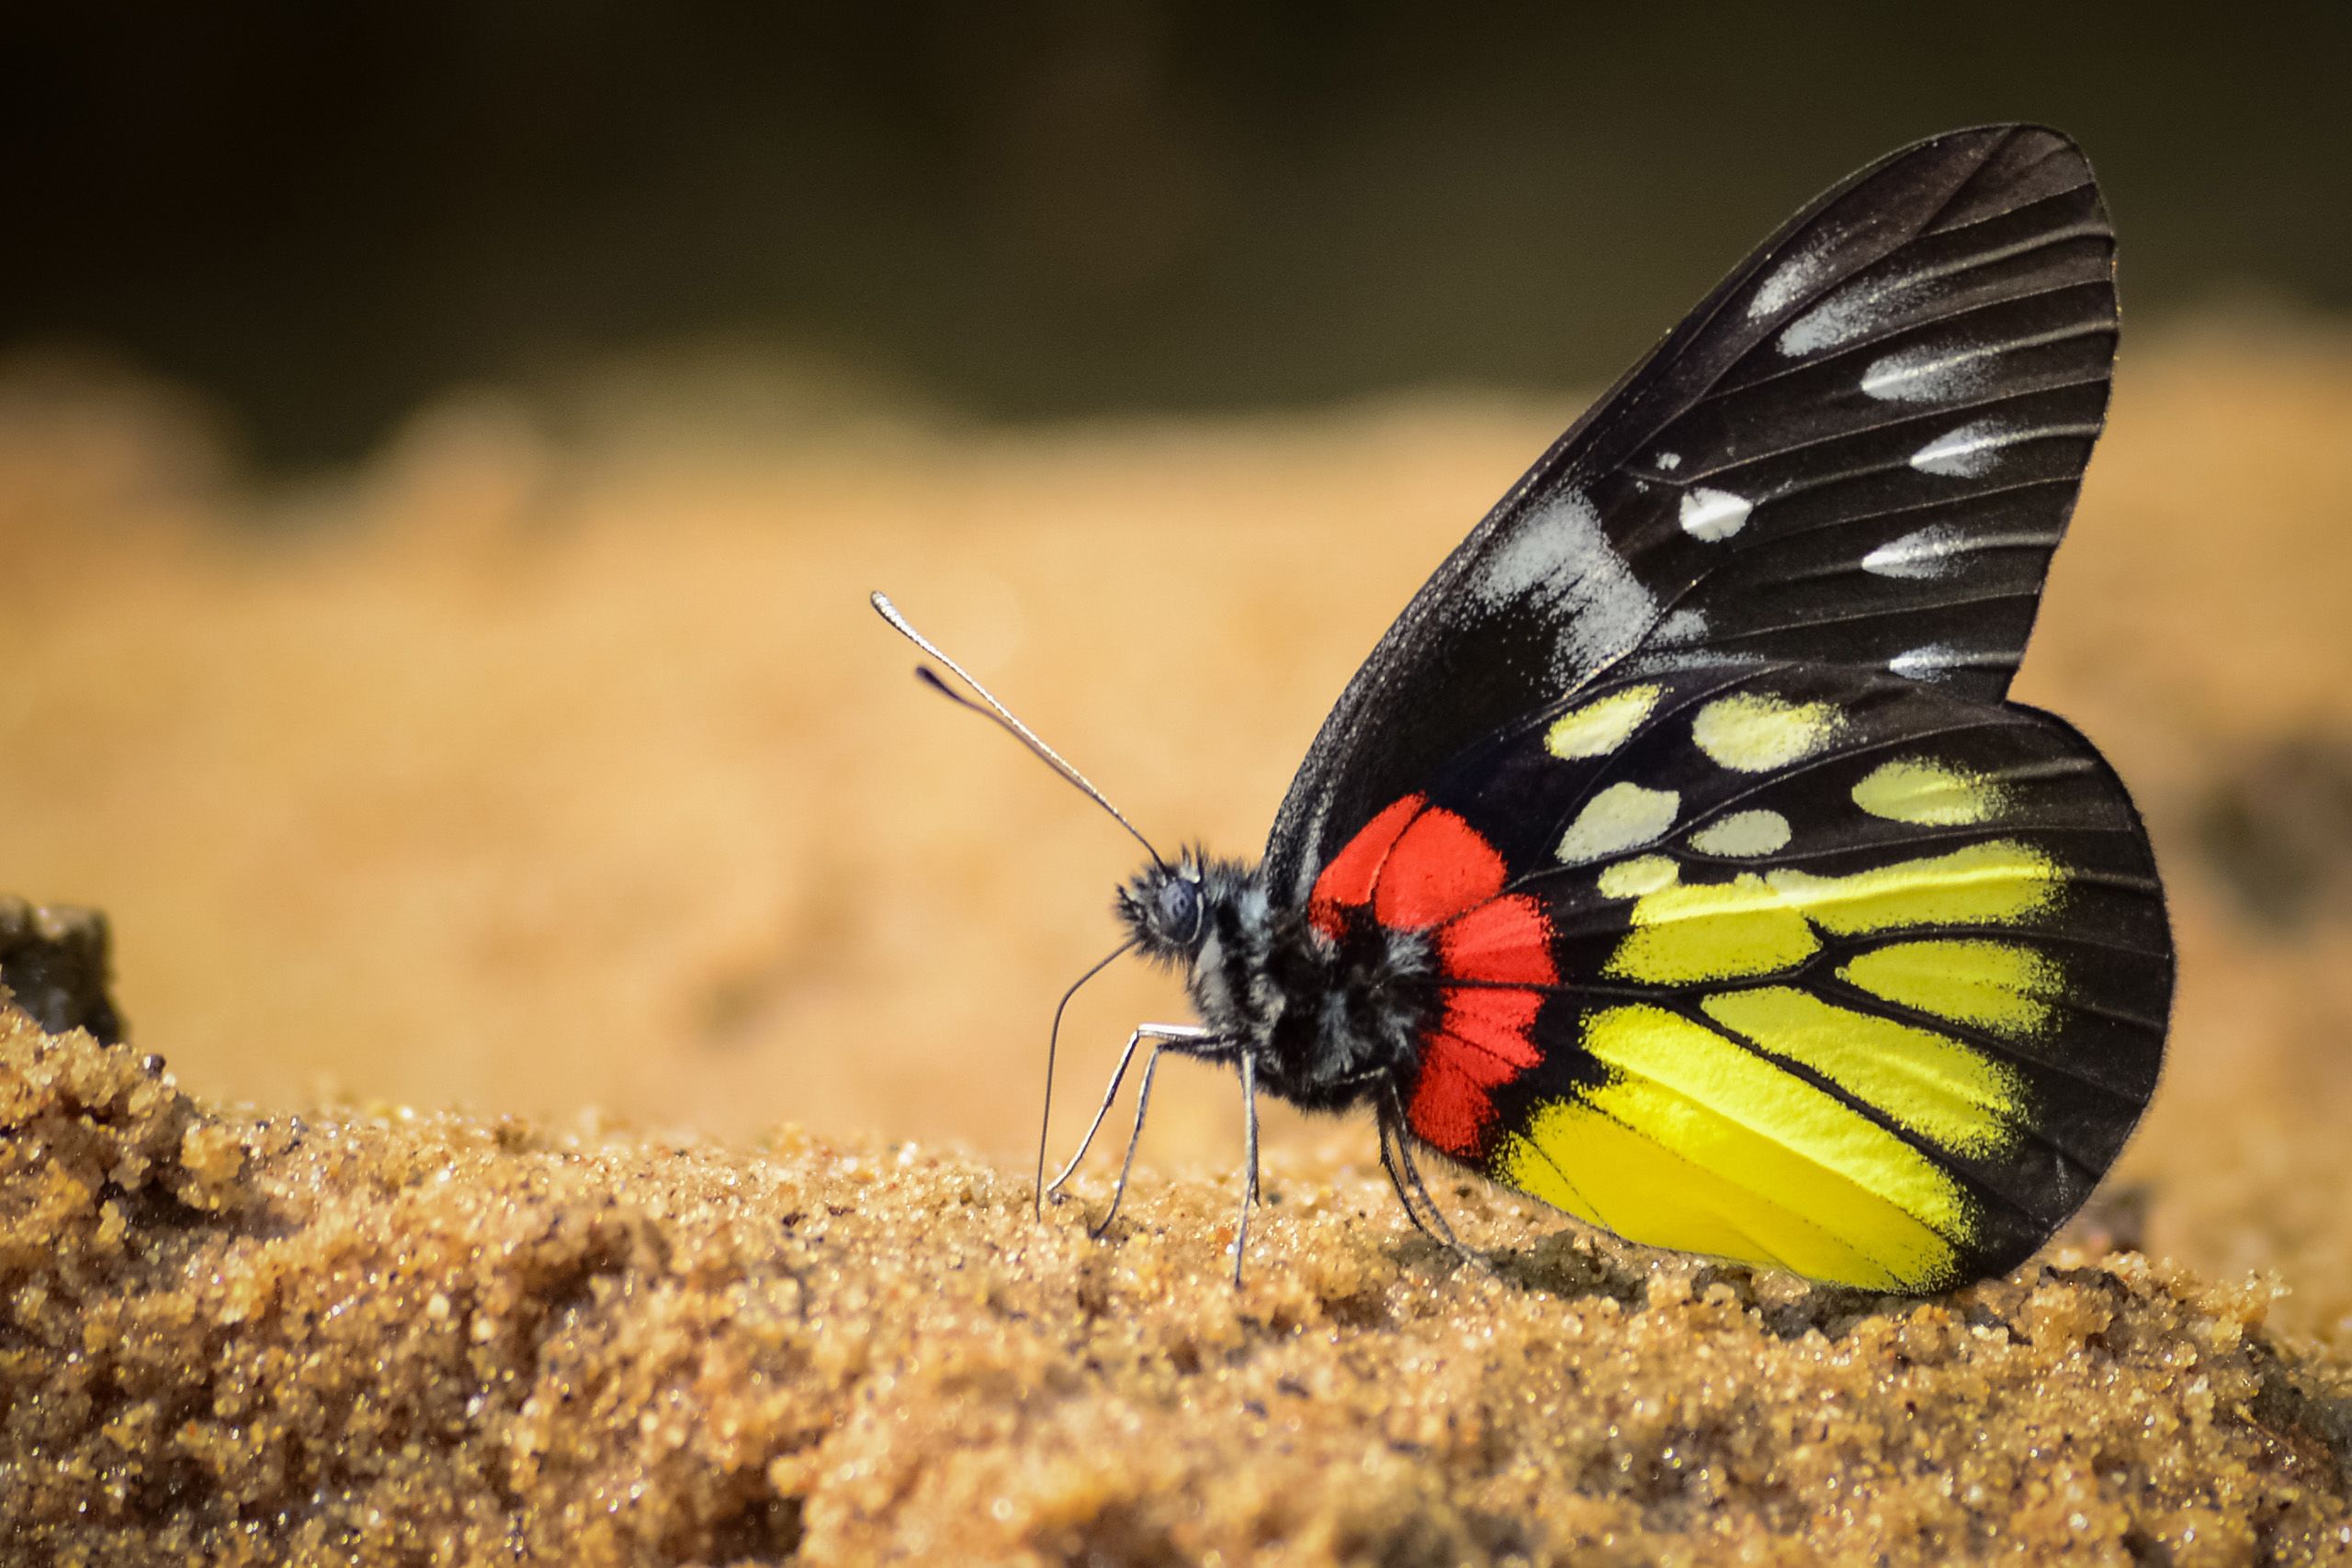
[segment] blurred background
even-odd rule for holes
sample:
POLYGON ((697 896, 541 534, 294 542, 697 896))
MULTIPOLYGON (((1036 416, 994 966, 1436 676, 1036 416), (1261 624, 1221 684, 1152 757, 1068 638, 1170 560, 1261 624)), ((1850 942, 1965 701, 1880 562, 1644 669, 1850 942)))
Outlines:
MULTIPOLYGON (((2171 1077, 2125 1168, 2155 1240, 2217 1268, 2284 1268, 2309 1325, 2352 1334, 2343 1125, 2352 1108, 2352 120, 2341 108, 2352 8, 2286 7, 2188 31, 2149 6, 1976 10, 1897 26, 1886 7, 1145 5, 633 6, 573 4, 13 7, 1 22, 0 468, 0 890, 107 909, 132 1036, 200 1093, 290 1106, 331 1096, 569 1118, 594 1105, 651 1126, 740 1139, 778 1124, 963 1143, 1011 1163, 1033 1137, 1045 1022, 1059 988, 1115 940, 1106 904, 1132 847, 1006 740, 922 694, 863 596, 883 585, 1159 835, 1251 852, 1325 707, 1410 590, 1582 404, 1802 200, 1894 145, 1956 124, 2032 117, 2069 129, 2098 162, 2121 240, 2127 327, 2113 415, 2018 691, 2098 737, 2141 795, 2175 892, 2185 969, 2171 1077)), ((1087 1102, 1133 1021, 1183 1015, 1167 977, 1116 972, 1075 1010, 1063 1105, 1087 1102)), ((1214 1168, 1238 1153, 1232 1082, 1172 1071, 1146 1157, 1214 1168)), ((1370 1128, 1282 1122, 1278 1139, 1369 1159, 1370 1128)))
POLYGON ((1831 178, 1895 145, 1956 124, 2040 116, 2091 147, 2131 246, 2130 303, 2156 316, 2218 302, 2352 306, 2352 130, 2338 100, 2352 51, 2352 16, 2340 6, 2270 7, 2189 31, 2153 7, 2076 6, 1972 11, 1965 25, 1902 25, 1877 6, 1472 6, 1436 19, 1422 6, 1098 3, 644 6, 424 0, 411 5, 13 7, 0 35, 15 79, 1 108, 10 235, 0 266, 10 337, 103 344, 219 400, 246 457, 274 469, 350 460, 454 382, 544 383, 622 353, 698 344, 824 363, 983 416, 1023 419, 1293 406, 1442 380, 1566 390, 1608 380, 1752 243, 1831 178))

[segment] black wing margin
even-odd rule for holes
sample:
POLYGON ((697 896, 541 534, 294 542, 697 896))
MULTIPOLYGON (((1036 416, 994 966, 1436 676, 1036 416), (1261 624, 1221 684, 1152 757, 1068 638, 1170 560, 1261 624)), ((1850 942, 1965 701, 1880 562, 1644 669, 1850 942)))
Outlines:
POLYGON ((2002 697, 2022 653, 2046 572, 2105 413, 2117 322, 2111 232, 2088 164, 2068 138, 2039 126, 2000 126, 1949 133, 1894 153, 1816 200, 1741 265, 1545 455, 1448 558, 1381 640, 1327 718, 1278 815, 1266 853, 1270 886, 1302 897, 1319 866, 1371 817, 1474 741, 1575 690, 1600 670, 1770 659, 1880 669, 1981 700, 2002 697))

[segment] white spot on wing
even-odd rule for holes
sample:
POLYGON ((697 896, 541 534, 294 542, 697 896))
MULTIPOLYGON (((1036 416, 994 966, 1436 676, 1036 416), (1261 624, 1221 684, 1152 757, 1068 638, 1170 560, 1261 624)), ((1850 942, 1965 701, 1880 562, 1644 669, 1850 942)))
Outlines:
POLYGON ((1684 531, 1702 541, 1715 542, 1729 538, 1741 529, 1753 509, 1754 502, 1733 492, 1701 486, 1683 494, 1679 516, 1684 531))
POLYGON ((1478 566, 1475 592, 1497 608, 1534 592, 1557 593, 1565 583, 1586 575, 1623 565, 1601 534, 1597 513, 1582 494, 1569 491, 1514 520, 1478 566))
POLYGON ((1933 401, 1951 400, 1979 392, 1994 378, 1995 368, 1988 357, 2000 352, 2005 344, 1954 352, 1922 348, 1906 349, 1876 359, 1864 370, 1860 389, 1879 400, 1933 401))
POLYGON ((1702 612, 1693 609, 1682 609, 1670 614, 1654 634, 1654 640, 1662 645, 1681 645, 1702 640, 1707 635, 1708 624, 1702 612))
POLYGON ((1935 439, 1911 455, 1910 467, 1924 473, 1971 478, 1985 473, 1997 463, 2000 449, 2026 437, 2023 432, 2003 425, 2000 421, 1988 419, 1966 423, 1935 439))
POLYGON ((1924 345, 1898 351, 1873 361, 1865 371, 1860 386, 1866 394, 1883 400, 1927 401, 1980 394, 1997 380, 2001 368, 1993 362, 2001 355, 2084 337, 2113 334, 2112 322, 2095 321, 2075 323, 2009 340, 1963 347, 1924 345))
POLYGON ((1905 276, 1871 287, 1849 287, 1826 299, 1791 323, 1781 333, 1777 344, 1781 355, 1794 358, 1840 345, 1874 331, 1906 303, 1905 298, 1921 280, 1905 276))
POLYGON ((1792 358, 1846 343, 1879 329, 1919 299, 1921 290, 1935 282, 2077 238, 2110 239, 2104 224, 2083 224, 2029 235, 2002 246, 1923 267, 1903 276, 1863 287, 1849 286, 1793 321, 1781 334, 1778 344, 1782 354, 1792 358))
POLYGON ((2005 426, 1997 420, 1974 421, 1951 432, 1916 452, 1910 459, 1911 466, 1924 472, 1971 477, 1982 474, 1998 463, 2000 449, 2033 441, 2066 437, 2095 438, 2100 427, 2098 422, 2045 426, 2005 426))
POLYGON ((1903 653, 1890 660, 1888 667, 1893 673, 1913 679, 1936 679, 1946 670, 1958 650, 1946 644, 1930 644, 1903 653))
POLYGON ((1953 557, 1968 547, 1964 535, 1951 525, 1938 525, 1921 529, 1874 548, 1863 556, 1860 564, 1864 570, 1880 576, 1908 579, 1923 579, 1945 576, 1958 565, 1953 557))
POLYGON ((1783 261, 1759 285, 1747 308, 1749 320, 1759 320, 1776 313, 1812 289, 1827 271, 1827 254, 1835 236, 1824 235, 1806 250, 1783 261))
POLYGON ((1490 613, 1521 604, 1532 606, 1560 628, 1551 674, 1563 683, 1630 649, 1656 615, 1657 603, 1606 536, 1590 501, 1579 492, 1568 490, 1516 520, 1474 569, 1471 592, 1490 613))
POLYGON ((1682 459, 1679 454, 1672 451, 1661 451, 1655 457, 1655 466, 1662 471, 1671 472, 1680 467, 1682 459))
POLYGON ((1888 669, 1894 674, 1914 680, 1929 681, 1941 680, 1954 671, 1967 669, 2005 669, 2012 667, 2014 660, 1997 654, 1974 652, 1942 643, 1934 643, 1906 651, 1889 660, 1888 669))
POLYGON ((1962 558, 1976 553, 2009 548, 2054 549, 2062 541, 2062 534, 2053 530, 1968 535, 1946 524, 1915 531, 1868 552, 1859 563, 1866 570, 1883 576, 1908 578, 1933 578, 1945 576, 1963 566, 1962 558))

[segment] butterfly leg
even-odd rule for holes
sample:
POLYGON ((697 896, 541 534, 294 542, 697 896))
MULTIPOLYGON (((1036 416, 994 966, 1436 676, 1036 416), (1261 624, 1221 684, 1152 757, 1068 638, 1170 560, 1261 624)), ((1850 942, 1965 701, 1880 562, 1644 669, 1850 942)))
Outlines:
POLYGON ((1245 1112, 1245 1178, 1233 1248, 1233 1281, 1237 1290, 1240 1285, 1250 1215, 1260 1193, 1259 1121, 1256 1099, 1256 1072, 1254 1055, 1245 1047, 1238 1055, 1245 1112))
MULTIPOLYGON (((1211 1032, 1193 1026, 1145 1026, 1131 1040, 1127 1054, 1131 1055, 1137 1041, 1149 1036, 1156 1041, 1143 1070, 1130 1137, 1110 1206, 1099 1223, 1090 1227, 1090 1235, 1097 1239, 1106 1234, 1124 1201, 1145 1121, 1158 1061, 1162 1052, 1172 1049, 1181 1054, 1212 1060, 1230 1048, 1229 1042, 1211 1032)), ((1255 1135, 1254 1103, 1250 1142, 1254 1172, 1255 1135)))
MULTIPOLYGON (((1212 1032, 1195 1025, 1140 1025, 1131 1035, 1120 1057, 1103 1098, 1075 1153, 1057 1176, 1042 1189, 1041 1198, 1057 1196, 1090 1147, 1113 1105, 1137 1049, 1143 1041, 1200 1043, 1212 1040, 1212 1032)), ((1141 1107, 1139 1103, 1136 1125, 1138 1135, 1141 1124, 1141 1107)), ((1132 1138, 1127 1156, 1132 1162, 1133 1144, 1132 1138)))
POLYGON ((1416 1227, 1449 1249, 1461 1263, 1492 1273, 1492 1267, 1486 1258, 1459 1240, 1426 1185, 1415 1161, 1404 1128, 1403 1113, 1392 1092, 1389 1104, 1379 1119, 1383 1164, 1402 1203, 1416 1227), (1429 1217, 1425 1223, 1420 1213, 1425 1210, 1429 1217))
POLYGON ((1376 1119, 1381 1163, 1404 1210, 1415 1228, 1432 1240, 1442 1240, 1440 1234, 1422 1214, 1414 1199, 1398 1160, 1395 1145, 1396 1135, 1394 1121, 1385 1112, 1376 1119))
POLYGON ((1159 1059, 1166 1045, 1164 1042, 1156 1043, 1146 1061, 1140 1081, 1133 1128, 1110 1205, 1099 1222, 1088 1227, 1090 1237, 1099 1239, 1106 1234, 1123 1203, 1145 1119, 1159 1059))

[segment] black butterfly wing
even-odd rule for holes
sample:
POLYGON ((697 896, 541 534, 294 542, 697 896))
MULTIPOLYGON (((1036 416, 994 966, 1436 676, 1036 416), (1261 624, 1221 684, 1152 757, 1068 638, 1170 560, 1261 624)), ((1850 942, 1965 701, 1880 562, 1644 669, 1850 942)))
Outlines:
POLYGON ((2170 1003, 2173 953, 2153 853, 2123 787, 2086 739, 2052 716, 1860 668, 1765 661, 1615 675, 1475 747, 1366 827, 1317 881, 1316 918, 1332 930, 1361 918, 1428 932, 1436 995, 1403 1096, 1407 1123, 1420 1141, 1509 1185, 1640 1242, 1746 1259, 1869 1289, 1933 1290, 2012 1267, 2075 1213, 2118 1155, 2157 1082, 2170 1003))
POLYGON ((1884 670, 1988 700, 2006 693, 2105 410, 2116 326, 2111 234, 2088 164, 2068 138, 2041 127, 2007 126, 1953 132, 1898 152, 1819 198, 1741 265, 1537 463, 1425 583, 1351 682, 1315 741, 1277 817, 1266 854, 1270 887, 1304 898, 1323 864, 1377 813, 1482 737, 1559 698, 1613 660, 1800 660, 1884 670))

